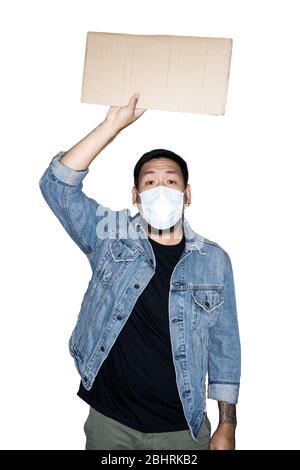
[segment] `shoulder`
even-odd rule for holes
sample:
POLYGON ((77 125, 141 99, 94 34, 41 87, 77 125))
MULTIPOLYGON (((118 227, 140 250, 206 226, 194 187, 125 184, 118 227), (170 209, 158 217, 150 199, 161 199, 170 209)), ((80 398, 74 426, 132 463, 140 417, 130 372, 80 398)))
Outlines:
POLYGON ((226 263, 230 258, 228 251, 219 243, 215 241, 203 236, 199 234, 197 234, 197 238, 202 241, 203 246, 202 251, 212 256, 216 256, 221 259, 226 263))

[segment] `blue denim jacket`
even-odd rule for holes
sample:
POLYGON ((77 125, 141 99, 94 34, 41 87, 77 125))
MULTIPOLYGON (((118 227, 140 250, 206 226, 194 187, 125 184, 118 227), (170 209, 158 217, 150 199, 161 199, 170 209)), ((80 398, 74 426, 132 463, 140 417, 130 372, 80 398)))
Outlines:
MULTIPOLYGON (((91 388, 96 375, 128 318, 138 298, 154 274, 156 262, 152 247, 140 222, 140 212, 132 217, 128 209, 114 211, 86 196, 82 190, 82 180, 90 170, 80 171, 73 170, 59 162, 65 151, 60 151, 52 160, 40 180, 40 188, 47 203, 71 237, 87 256, 92 269, 92 275, 82 302, 76 324, 69 341, 69 348, 85 389, 91 388)), ((229 256, 223 248, 193 231, 185 217, 182 222, 187 244, 171 276, 169 296, 169 321, 171 345, 177 385, 184 412, 192 437, 195 442, 206 413, 206 378, 208 374, 207 398, 237 403, 239 391, 241 358, 240 343, 232 266, 229 256)))

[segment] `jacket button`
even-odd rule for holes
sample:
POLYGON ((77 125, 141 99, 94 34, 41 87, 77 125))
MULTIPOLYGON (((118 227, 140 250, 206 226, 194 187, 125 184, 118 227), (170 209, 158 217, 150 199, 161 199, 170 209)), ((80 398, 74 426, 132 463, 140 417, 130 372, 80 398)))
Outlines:
POLYGON ((137 289, 141 286, 139 284, 135 284, 134 287, 135 288, 137 289))
POLYGON ((123 317, 120 315, 118 315, 117 318, 119 320, 121 320, 123 317))
POLYGON ((100 347, 101 351, 104 351, 105 350, 104 346, 102 346, 100 347))
POLYGON ((207 300, 205 303, 206 308, 207 307, 211 306, 210 305, 210 304, 207 300))

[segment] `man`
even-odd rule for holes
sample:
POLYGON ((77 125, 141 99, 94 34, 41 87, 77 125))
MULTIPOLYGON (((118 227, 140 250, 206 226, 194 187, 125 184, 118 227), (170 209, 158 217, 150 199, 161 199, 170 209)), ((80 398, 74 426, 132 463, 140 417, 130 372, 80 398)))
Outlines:
POLYGON ((147 110, 136 108, 139 94, 135 93, 131 97, 127 106, 111 106, 104 121, 67 152, 61 151, 53 159, 40 180, 40 187, 45 199, 68 233, 87 256, 92 269, 92 276, 82 302, 77 322, 69 342, 70 351, 81 378, 78 395, 90 405, 89 414, 84 426, 86 437, 86 449, 235 449, 236 409, 240 379, 240 345, 232 268, 229 256, 220 246, 194 232, 184 216, 184 210, 192 202, 186 162, 178 155, 168 150, 157 149, 143 155, 135 166, 132 202, 140 210, 133 218, 128 210, 114 211, 86 196, 82 190, 82 181, 95 157, 120 131, 140 117, 147 110), (208 373, 208 397, 218 401, 219 411, 219 424, 212 437, 210 423, 206 411, 206 377, 208 373))

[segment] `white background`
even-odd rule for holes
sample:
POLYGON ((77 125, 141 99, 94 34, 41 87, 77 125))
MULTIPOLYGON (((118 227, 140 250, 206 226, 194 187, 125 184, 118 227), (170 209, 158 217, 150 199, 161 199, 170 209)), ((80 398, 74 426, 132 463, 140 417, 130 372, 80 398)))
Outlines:
MULTIPOLYGON (((149 110, 134 124, 122 131, 92 164, 83 185, 87 194, 114 209, 131 207, 132 170, 137 159, 145 152, 154 148, 167 148, 183 156, 189 165, 193 201, 186 215, 193 228, 204 236, 220 244, 230 254, 234 271, 242 348, 242 376, 238 410, 237 449, 299 449, 299 301, 299 107, 299 51, 300 35, 296 1, 216 1, 56 1, 12 1, 1 4, 0 20, 1 50, 1 214, 1 310, 0 341, 1 373, 1 434, 0 445, 2 449, 83 449, 85 443, 83 429, 89 406, 76 395, 79 384, 79 377, 68 351, 68 343, 91 272, 87 258, 68 236, 43 199, 37 182, 54 155, 73 146, 105 118, 108 107, 80 103, 86 31, 100 31, 139 34, 166 34, 233 38, 233 49, 226 112, 223 117, 149 110)), ((208 412, 214 428, 217 423, 217 402, 208 399, 208 412)))

